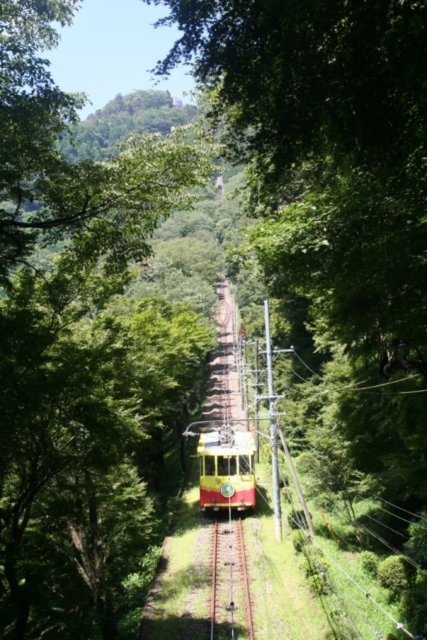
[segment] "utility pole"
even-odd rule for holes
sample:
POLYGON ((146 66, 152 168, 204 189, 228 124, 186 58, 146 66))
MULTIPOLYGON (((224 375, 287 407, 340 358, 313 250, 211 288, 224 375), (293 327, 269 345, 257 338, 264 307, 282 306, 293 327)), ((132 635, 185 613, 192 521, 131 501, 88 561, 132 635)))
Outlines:
POLYGON ((246 341, 244 338, 242 343, 243 355, 242 377, 243 387, 243 393, 244 403, 246 406, 247 402, 247 396, 246 377, 247 371, 246 373, 247 363, 247 348, 246 341))
POLYGON ((256 462, 259 462, 259 433, 258 435, 259 427, 259 410, 258 389, 259 385, 258 352, 258 341, 256 338, 255 342, 254 357, 254 368, 255 366, 254 377, 255 384, 254 386, 255 390, 254 397, 254 417, 255 427, 256 449, 256 462))
POLYGON ((272 367, 272 354, 270 334, 269 309, 268 299, 264 301, 265 315, 266 349, 267 359, 268 387, 269 406, 270 428, 270 435, 272 462, 272 473, 273 495, 275 529, 276 539, 281 542, 282 539, 281 509, 278 476, 278 459, 276 430, 274 400, 273 372, 272 367))
POLYGON ((245 406, 245 383, 244 379, 245 369, 245 354, 244 343, 242 339, 241 339, 239 345, 240 343, 241 363, 241 368, 240 372, 241 378, 241 409, 243 410, 245 406))
POLYGON ((235 300, 231 299, 231 313, 232 327, 232 331, 233 349, 235 359, 236 357, 236 353, 235 349, 236 345, 236 332, 235 311, 235 306, 234 301, 235 300))
POLYGON ((240 342, 237 336, 236 349, 237 358, 236 363, 236 369, 238 385, 238 391, 240 394, 241 390, 241 374, 240 367, 241 369, 240 354, 240 342))

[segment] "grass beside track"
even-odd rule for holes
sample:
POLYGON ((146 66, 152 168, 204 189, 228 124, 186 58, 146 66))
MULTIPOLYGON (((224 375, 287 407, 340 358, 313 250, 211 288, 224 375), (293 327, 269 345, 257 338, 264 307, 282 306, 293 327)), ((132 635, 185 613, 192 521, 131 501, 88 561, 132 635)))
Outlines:
MULTIPOLYGON (((298 560, 288 536, 281 542, 275 541, 274 524, 266 491, 263 492, 265 500, 259 497, 256 512, 244 516, 244 531, 256 640, 323 640, 334 636, 322 603, 310 593, 303 575, 298 566, 298 560)), ((171 537, 167 540, 165 566, 157 592, 150 606, 152 618, 148 629, 147 640, 205 640, 207 636, 210 586, 210 539, 208 529, 209 517, 199 513, 198 468, 196 459, 178 509, 171 537)), ((260 464, 257 473, 262 478, 265 471, 260 464)), ((244 640, 245 636, 240 632, 238 640, 244 640)), ((232 637, 226 634, 223 639, 232 637)))

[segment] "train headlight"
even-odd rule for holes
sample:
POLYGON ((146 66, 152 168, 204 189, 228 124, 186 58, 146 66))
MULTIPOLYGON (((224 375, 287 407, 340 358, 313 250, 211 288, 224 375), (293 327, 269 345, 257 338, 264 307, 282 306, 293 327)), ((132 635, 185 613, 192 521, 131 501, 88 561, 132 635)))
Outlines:
POLYGON ((235 492, 234 488, 230 483, 226 483, 221 486, 220 491, 222 496, 227 499, 233 497, 235 492))

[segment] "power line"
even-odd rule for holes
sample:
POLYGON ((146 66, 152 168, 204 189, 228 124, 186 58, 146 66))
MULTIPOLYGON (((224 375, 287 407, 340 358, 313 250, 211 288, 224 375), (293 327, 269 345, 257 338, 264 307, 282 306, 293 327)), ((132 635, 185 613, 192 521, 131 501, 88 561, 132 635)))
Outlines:
POLYGON ((317 377, 322 380, 324 379, 321 376, 315 372, 308 366, 294 349, 293 352, 300 361, 305 367, 306 368, 317 377))
MULTIPOLYGON (((318 395, 329 394, 346 391, 351 392, 363 392, 367 390, 374 389, 404 382, 415 379, 417 376, 410 376, 410 377, 393 381, 365 387, 357 388, 356 385, 363 384, 369 380, 367 379, 355 384, 351 383, 348 385, 339 388, 325 389, 316 393, 306 392, 310 397, 314 397, 318 395)), ((400 394, 405 393, 405 394, 426 392, 427 394, 427 389, 423 390, 403 392, 396 392, 396 394, 400 394)), ((301 388, 301 392, 305 392, 305 390, 301 388)))
MULTIPOLYGON (((417 376, 410 376, 410 377, 403 379, 396 380, 392 382, 386 381, 388 382, 359 389, 355 388, 355 385, 349 385, 349 387, 344 387, 336 389, 330 390, 324 390, 325 393, 342 391, 343 390, 347 390, 357 392, 364 392, 373 389, 398 383, 403 382, 417 378, 417 376), (353 386, 354 388, 350 388, 353 386)), ((326 381, 324 377, 322 377, 311 369, 302 359, 294 349, 293 352, 304 366, 312 373, 321 380, 325 382, 326 381)), ((420 390, 397 392, 393 393, 393 395, 405 395, 419 393, 426 393, 427 389, 422 389, 424 390, 420 390)), ((302 380, 308 384, 314 385, 314 383, 310 381, 305 379, 292 369, 291 368, 292 373, 302 380)), ((367 381, 367 379, 358 384, 362 384, 367 381)))
MULTIPOLYGON (((402 553, 378 534, 374 532, 364 525, 357 520, 354 522, 363 529, 369 534, 378 540, 385 546, 393 552, 396 556, 400 557, 411 565, 417 569, 420 569, 419 565, 406 555, 402 553)), ((423 572, 425 570, 421 569, 423 572)))
POLYGON ((365 517, 367 517, 375 522, 380 525, 388 529, 394 533, 402 537, 406 540, 408 540, 408 539, 405 535, 400 532, 395 530, 379 520, 378 520, 372 516, 368 515, 370 514, 365 514, 365 517))
MULTIPOLYGON (((400 516, 384 508, 379 506, 378 508, 382 511, 404 522, 417 527, 427 532, 427 528, 418 522, 414 522, 400 516)), ((391 506, 417 518, 425 522, 427 522, 424 516, 419 515, 411 512, 392 503, 380 497, 380 496, 375 495, 373 496, 369 496, 373 499, 377 499, 391 506)), ((368 499, 358 494, 363 500, 368 499)))
MULTIPOLYGON (((414 636, 404 628, 402 623, 398 623, 382 606, 378 604, 374 598, 367 592, 352 578, 345 571, 339 564, 332 560, 331 556, 325 552, 315 540, 309 537, 305 531, 300 527, 295 519, 291 517, 306 538, 308 543, 309 541, 319 548, 322 553, 331 560, 333 564, 343 572, 364 594, 367 597, 384 613, 395 623, 397 627, 403 630, 412 638, 414 636)), ((335 586, 326 571, 328 581, 333 587, 334 592, 339 600, 339 597, 335 586)), ((370 628, 378 638, 378 632, 374 631, 368 621, 367 621, 370 628)), ((356 628, 356 629, 360 636, 360 631, 356 628)), ((315 562, 311 556, 312 561, 315 562)))
MULTIPOLYGON (((417 527, 427 532, 427 528, 420 523, 411 521, 396 514, 382 507, 377 507, 382 511, 406 523, 417 527)), ((369 496, 372 499, 377 499, 417 518, 426 522, 424 517, 409 511, 384 499, 377 495, 369 496)), ((406 537, 401 533, 378 520, 366 513, 367 517, 384 527, 403 537, 406 537)), ((306 441, 305 441, 308 448, 315 459, 321 465, 321 461, 318 456, 318 450, 313 447, 306 441)), ((323 470, 335 481, 336 477, 323 466, 323 470)), ((330 492, 330 488, 326 486, 324 482, 321 481, 319 477, 316 477, 317 481, 325 487, 330 492)), ((363 501, 367 501, 368 497, 357 494, 363 501)))
MULTIPOLYGON (((309 535, 308 531, 306 532, 297 512, 294 507, 291 493, 287 485, 282 471, 279 466, 279 472, 286 492, 289 498, 293 512, 295 513, 298 523, 291 515, 291 517, 305 536, 309 535)), ((330 579, 330 578, 325 571, 326 577, 330 585, 332 591, 343 608, 344 610, 344 614, 351 620, 354 630, 360 637, 363 640, 363 637, 353 620, 340 599, 335 586, 330 579)), ((311 561, 316 567, 319 572, 321 572, 322 566, 321 568, 314 558, 306 548, 306 553, 311 561)), ((259 494, 266 503, 271 513, 275 512, 256 486, 256 488, 259 494)), ((353 640, 346 629, 345 630, 349 640, 353 640)))
MULTIPOLYGON (((375 494, 368 496, 362 496, 361 494, 357 494, 359 498, 363 501, 370 499, 377 499, 385 503, 427 523, 427 519, 423 516, 412 512, 386 500, 375 494)), ((378 508, 382 511, 404 522, 417 527, 427 532, 427 527, 425 527, 420 523, 411 521, 379 506, 378 508)), ((307 440, 306 438, 301 438, 302 444, 306 451, 309 450, 317 462, 321 464, 322 461, 320 460, 318 455, 319 451, 312 446, 307 440)), ((379 524, 404 537, 402 534, 384 524, 377 520, 379 524)), ((323 466, 323 470, 335 481, 336 477, 323 466)), ((317 477, 318 482, 330 491, 330 489, 317 477)), ((367 516, 374 520, 376 519, 367 514, 367 516)))
MULTIPOLYGON (((363 636, 350 615, 345 605, 340 598, 336 587, 332 581, 329 575, 324 567, 320 567, 315 558, 310 553, 307 547, 305 547, 305 552, 318 571, 321 576, 323 574, 328 582, 331 589, 344 611, 344 613, 349 619, 355 631, 363 640, 363 636)), ((297 526, 306 538, 307 540, 311 539, 308 530, 306 531, 300 519, 298 511, 295 510, 291 492, 288 488, 280 466, 279 467, 279 472, 291 505, 292 511, 295 515, 296 519, 291 515, 291 519, 297 524, 297 526)), ((345 629, 347 636, 348 634, 347 629, 345 629)))
POLYGON ((311 385, 315 386, 314 383, 306 379, 299 374, 293 369, 291 367, 291 372, 297 377, 304 382, 311 385))
MULTIPOLYGON (((357 520, 351 520, 343 511, 343 515, 352 526, 357 525, 375 538, 396 555, 400 557, 408 563, 425 573, 427 572, 409 557, 397 549, 381 536, 377 534, 357 520)), ((369 515, 370 514, 365 514, 367 517, 404 538, 407 539, 404 535, 369 515)), ((329 492, 329 488, 318 478, 317 479, 329 492)), ((326 470, 329 476, 335 479, 333 475, 326 470)), ((342 536, 338 536, 342 539, 345 540, 342 536)), ((383 509, 381 510, 391 513, 383 509)))
POLYGON ((379 496, 374 496, 378 499, 385 503, 411 515, 424 521, 427 522, 427 519, 423 516, 414 513, 396 505, 386 500, 379 496))
MULTIPOLYGON (((317 546, 324 555, 328 557, 337 568, 379 609, 395 624, 397 629, 400 629, 410 637, 413 638, 413 635, 400 623, 392 616, 360 585, 337 563, 333 560, 329 554, 325 552, 319 544, 312 538, 309 535, 302 524, 297 511, 295 510, 291 493, 286 489, 288 494, 290 497, 291 506, 296 518, 291 515, 290 517, 305 537, 308 542, 311 542, 317 546)), ((327 579, 333 591, 339 601, 339 597, 335 586, 326 572, 327 579)), ((319 569, 319 566, 316 561, 306 548, 306 551, 312 563, 319 569)), ((366 621, 369 627, 374 634, 378 639, 380 634, 374 630, 368 621, 366 621)), ((356 632, 361 635, 350 615, 345 611, 351 620, 356 632)), ((279 471, 285 487, 286 487, 286 483, 281 468, 279 471)))
POLYGON ((416 526, 420 528, 425 531, 427 531, 427 528, 422 526, 420 523, 410 521, 396 514, 394 514, 388 510, 383 508, 384 507, 379 507, 380 510, 385 512, 385 513, 389 514, 398 519, 409 524, 416 526))
POLYGON ((314 539, 313 542, 329 559, 361 592, 375 604, 375 605, 380 610, 395 624, 397 629, 400 629, 410 637, 413 638, 413 635, 406 629, 402 623, 400 623, 372 597, 370 593, 368 592, 360 585, 326 552, 325 552, 314 539))

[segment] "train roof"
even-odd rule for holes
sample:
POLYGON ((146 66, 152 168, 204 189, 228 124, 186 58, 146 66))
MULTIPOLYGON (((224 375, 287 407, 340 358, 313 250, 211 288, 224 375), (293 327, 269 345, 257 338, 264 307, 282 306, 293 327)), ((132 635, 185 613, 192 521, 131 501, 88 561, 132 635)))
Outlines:
POLYGON ((233 431, 230 440, 225 441, 221 436, 221 431, 214 431, 201 434, 198 447, 198 451, 199 455, 205 453, 212 455, 217 455, 244 454, 248 455, 255 453, 255 441, 253 432, 247 432, 233 431))

